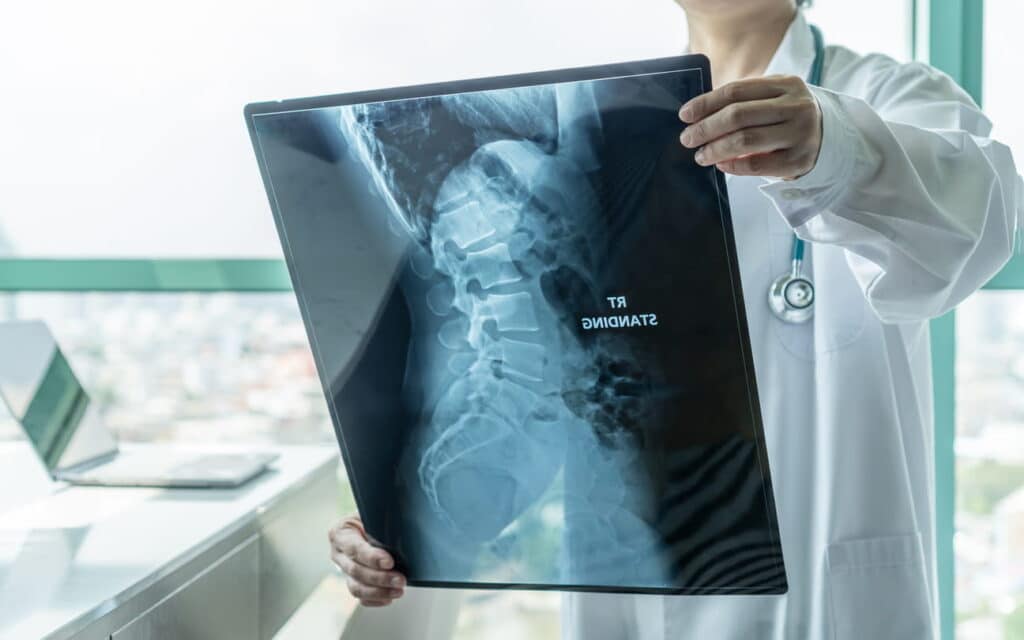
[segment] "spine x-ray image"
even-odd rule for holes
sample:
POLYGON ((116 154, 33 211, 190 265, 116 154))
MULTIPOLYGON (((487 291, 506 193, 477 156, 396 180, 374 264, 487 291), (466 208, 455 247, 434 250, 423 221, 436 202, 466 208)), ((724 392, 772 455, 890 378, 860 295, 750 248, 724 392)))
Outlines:
POLYGON ((394 554, 412 584, 582 589, 692 594, 780 593, 786 586, 723 179, 679 144, 679 105, 708 88, 706 60, 690 57, 656 61, 656 69, 614 66, 249 107, 251 131, 359 510, 371 537, 394 554))

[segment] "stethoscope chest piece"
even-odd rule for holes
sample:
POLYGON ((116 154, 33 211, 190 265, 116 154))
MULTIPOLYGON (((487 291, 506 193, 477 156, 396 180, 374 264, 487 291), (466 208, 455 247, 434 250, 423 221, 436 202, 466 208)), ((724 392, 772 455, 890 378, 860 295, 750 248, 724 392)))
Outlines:
POLYGON ((768 301, 770 307, 775 316, 784 322, 795 324, 805 323, 810 320, 813 315, 815 299, 815 288, 811 279, 803 274, 805 247, 805 242, 794 235, 790 270, 779 277, 773 282, 769 290, 768 301))
POLYGON ((809 321, 813 317, 815 291, 813 283, 809 279, 798 274, 787 273, 775 280, 770 289, 768 299, 769 304, 774 314, 781 320, 788 323, 798 324, 809 321))

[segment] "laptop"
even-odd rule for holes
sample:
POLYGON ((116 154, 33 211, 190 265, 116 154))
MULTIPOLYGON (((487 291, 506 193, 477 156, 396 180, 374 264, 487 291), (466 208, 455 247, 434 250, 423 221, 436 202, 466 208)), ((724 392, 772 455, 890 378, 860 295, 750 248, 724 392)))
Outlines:
POLYGON ((185 454, 154 447, 150 450, 126 453, 120 451, 115 437, 103 424, 96 406, 80 383, 47 326, 41 321, 0 322, 0 395, 16 422, 20 424, 44 465, 54 479, 78 485, 213 488, 230 488, 240 486, 264 471, 278 455, 269 453, 217 454, 185 454))
POLYGON ((249 104, 246 119, 355 498, 369 537, 392 553, 411 586, 547 589, 688 595, 784 594, 787 584, 724 174, 700 165, 680 142, 679 106, 711 88, 709 61, 700 55, 249 104))

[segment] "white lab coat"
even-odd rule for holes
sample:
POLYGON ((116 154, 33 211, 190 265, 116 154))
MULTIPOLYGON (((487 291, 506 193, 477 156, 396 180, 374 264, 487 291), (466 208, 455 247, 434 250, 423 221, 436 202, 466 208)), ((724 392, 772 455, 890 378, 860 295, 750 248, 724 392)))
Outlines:
MULTIPOLYGON (((575 640, 925 639, 938 636, 938 606, 935 551, 932 387, 928 320, 954 307, 1000 269, 1009 258, 1023 190, 1008 148, 988 138, 991 124, 965 93, 943 74, 921 63, 900 64, 882 55, 861 56, 839 46, 828 46, 821 88, 813 89, 823 114, 823 142, 816 168, 795 182, 730 176, 728 184, 789 586, 788 595, 679 597, 566 594, 563 609, 563 634, 575 640), (816 314, 812 323, 788 326, 773 317, 766 302, 770 283, 789 267, 793 231, 810 243, 809 265, 817 286, 816 314)), ((803 15, 798 15, 765 73, 807 76, 814 57, 813 39, 803 15)))

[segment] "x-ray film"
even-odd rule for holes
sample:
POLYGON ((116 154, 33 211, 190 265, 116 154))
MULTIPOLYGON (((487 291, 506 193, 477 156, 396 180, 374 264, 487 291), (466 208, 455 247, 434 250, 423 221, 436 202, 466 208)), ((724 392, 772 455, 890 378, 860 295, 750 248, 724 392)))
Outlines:
POLYGON ((711 87, 707 60, 699 55, 640 62, 251 105, 245 114, 358 508, 370 538, 393 554, 412 585, 694 594, 782 594, 787 585, 771 488, 724 177, 714 168, 700 167, 680 141, 679 106, 711 87))

